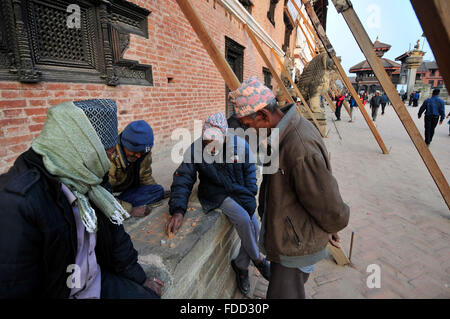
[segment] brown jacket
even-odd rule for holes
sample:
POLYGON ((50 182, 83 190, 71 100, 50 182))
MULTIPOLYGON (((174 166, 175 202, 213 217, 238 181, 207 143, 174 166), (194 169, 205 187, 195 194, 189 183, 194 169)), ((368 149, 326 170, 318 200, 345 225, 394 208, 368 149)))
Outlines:
POLYGON ((342 200, 337 183, 332 174, 327 151, 324 143, 317 129, 306 119, 298 115, 295 107, 291 107, 287 112, 280 123, 279 148, 279 169, 277 173, 264 176, 260 191, 259 202, 260 215, 266 214, 264 245, 267 255, 267 259, 280 262, 279 256, 299 256, 310 255, 324 249, 328 241, 328 233, 335 233, 345 228, 349 220, 349 208, 342 200))

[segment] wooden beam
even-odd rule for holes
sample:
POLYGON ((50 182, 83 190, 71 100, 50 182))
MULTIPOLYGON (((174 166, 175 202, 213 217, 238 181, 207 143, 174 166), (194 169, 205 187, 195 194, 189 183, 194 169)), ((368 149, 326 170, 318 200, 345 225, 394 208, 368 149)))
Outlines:
POLYGON ((450 9, 450 2, 447 0, 429 0, 425 1, 421 0, 410 0, 413 7, 432 50, 447 88, 450 92, 450 9))
POLYGON ((299 27, 304 35, 306 39, 308 47, 310 51, 312 57, 314 57, 316 55, 314 49, 312 48, 312 44, 311 44, 309 39, 304 30, 299 22, 298 18, 295 25, 299 27))
POLYGON ((347 88, 355 100, 364 118, 376 140, 384 155, 389 153, 389 152, 384 143, 377 129, 376 129, 372 120, 369 116, 357 93, 351 84, 337 57, 333 47, 330 42, 315 12, 310 3, 310 0, 302 0, 305 7, 306 11, 312 22, 316 32, 322 43, 325 49, 333 61, 336 68, 344 84, 347 88))
POLYGON ((269 60, 263 50, 258 41, 249 27, 245 23, 244 27, 251 40, 256 48, 260 55, 263 59, 266 65, 269 69, 272 75, 275 79, 278 85, 282 90, 285 96, 291 103, 295 103, 284 84, 269 60))
POLYGON ((326 94, 323 94, 323 98, 324 96, 327 101, 330 107, 333 111, 334 112, 336 112, 336 109, 334 104, 328 93, 324 93, 326 94))
MULTIPOLYGON (((291 1, 291 2, 294 6, 303 20, 305 25, 309 32, 311 36, 311 37, 314 41, 317 40, 316 35, 308 21, 305 16, 301 10, 301 9, 294 0, 291 1)), ((316 53, 318 52, 316 51, 315 51, 316 53)), ((306 38, 306 35, 305 36, 306 38)))
POLYGON ((239 87, 240 83, 238 79, 229 65, 226 60, 223 54, 219 50, 196 12, 194 8, 189 0, 176 0, 180 8, 191 25, 196 33, 198 37, 222 76, 226 84, 231 91, 235 90, 239 87))
POLYGON ((426 145, 420 133, 412 119, 406 107, 403 103, 390 78, 383 67, 380 59, 373 49, 373 44, 357 15, 351 6, 350 1, 344 1, 345 6, 342 6, 343 1, 332 0, 338 12, 342 14, 345 20, 357 42, 361 50, 364 54, 367 60, 384 91, 387 95, 394 109, 429 171, 448 207, 450 210, 450 189, 449 185, 436 162, 432 154, 426 145))
POLYGON ((280 58, 272 48, 271 50, 273 55, 277 61, 285 75, 286 76, 300 98, 308 113, 311 117, 316 127, 319 131, 321 133, 322 137, 326 137, 326 133, 321 130, 320 126, 315 117, 308 104, 299 90, 297 86, 293 80, 292 79, 288 71, 284 65, 280 58))

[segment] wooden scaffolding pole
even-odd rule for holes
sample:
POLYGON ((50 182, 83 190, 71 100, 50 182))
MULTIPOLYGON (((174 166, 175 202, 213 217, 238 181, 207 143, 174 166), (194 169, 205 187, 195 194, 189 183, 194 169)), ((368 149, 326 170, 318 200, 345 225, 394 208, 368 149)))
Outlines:
POLYGON ((222 76, 226 84, 231 91, 236 90, 240 86, 240 82, 229 65, 225 58, 221 53, 215 44, 212 38, 209 34, 189 0, 176 0, 180 8, 191 25, 214 63, 222 76))
POLYGON ((336 112, 335 106, 333 102, 328 93, 325 93, 321 96, 325 97, 325 98, 327 101, 330 107, 333 111, 334 112, 336 112))
POLYGON ((246 23, 244 27, 251 40, 256 48, 260 55, 263 59, 266 65, 269 69, 272 75, 275 79, 278 85, 282 90, 285 96, 291 103, 295 103, 295 102, 290 94, 279 76, 264 52, 262 48, 259 44, 258 41, 251 30, 250 29, 246 23))
POLYGON ((306 10, 313 24, 314 28, 329 55, 333 61, 339 73, 344 84, 347 88, 355 100, 364 118, 376 140, 384 155, 389 153, 378 131, 375 127, 373 121, 372 121, 357 94, 341 65, 331 44, 315 12, 310 3, 310 0, 302 0, 306 10))
POLYGON ((320 126, 310 108, 308 104, 299 90, 297 86, 293 80, 292 79, 288 71, 284 65, 280 58, 277 54, 272 48, 271 50, 273 55, 282 69, 286 76, 300 98, 308 113, 311 117, 316 127, 319 131, 321 133, 322 137, 326 137, 326 133, 321 130, 320 126))
MULTIPOLYGON (((308 21, 301 10, 296 3, 295 0, 291 1, 291 2, 294 6, 303 20, 306 28, 307 28, 310 33, 312 39, 316 41, 315 34, 311 28, 308 21)), ((308 37, 301 27, 300 21, 298 21, 298 24, 302 30, 302 31, 305 36, 307 40, 308 38, 308 37)), ((316 54, 314 55, 317 55, 317 51, 315 49, 314 51, 316 54)), ((299 20, 298 18, 297 20, 299 20)))
POLYGON ((352 6, 350 0, 332 0, 338 12, 342 14, 345 20, 357 42, 361 50, 364 54, 374 73, 394 108, 399 118, 424 162, 450 210, 450 189, 449 185, 436 162, 432 154, 426 145, 421 135, 404 104, 401 100, 399 95, 382 65, 380 60, 373 49, 373 44, 363 26, 352 6))

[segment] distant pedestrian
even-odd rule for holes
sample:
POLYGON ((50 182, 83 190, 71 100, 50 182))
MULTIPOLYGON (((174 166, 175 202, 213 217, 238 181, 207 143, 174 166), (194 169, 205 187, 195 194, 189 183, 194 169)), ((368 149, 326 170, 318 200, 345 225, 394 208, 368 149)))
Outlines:
POLYGON ((375 123, 377 116, 379 107, 382 101, 382 99, 380 95, 380 92, 377 90, 375 94, 371 99, 370 102, 370 106, 372 110, 372 118, 375 123))
POLYGON ((418 91, 416 92, 415 93, 413 97, 413 107, 417 107, 418 105, 418 101, 420 97, 420 92, 418 91))
POLYGON ((423 112, 425 111, 425 142, 428 146, 431 142, 434 134, 435 128, 437 125, 438 121, 441 126, 445 117, 445 104, 443 100, 438 97, 440 90, 438 89, 433 89, 432 97, 425 100, 420 109, 418 115, 419 120, 423 112), (439 120, 440 116, 440 122, 439 120))
POLYGON ((383 93, 382 98, 381 104, 382 108, 382 115, 384 115, 385 111, 386 104, 390 103, 389 102, 389 100, 386 93, 383 93))
POLYGON ((345 98, 345 96, 341 94, 336 96, 336 106, 335 115, 337 119, 335 120, 339 121, 341 120, 340 118, 341 114, 341 110, 343 102, 345 98))
MULTIPOLYGON (((449 137, 450 135, 450 120, 448 121, 449 129, 449 137)), ((446 118, 449 118, 450 116, 450 111, 449 113, 446 118)))
POLYGON ((407 93, 405 92, 402 96, 402 102, 405 102, 407 99, 407 93))
POLYGON ((409 97, 409 101, 408 106, 412 106, 415 92, 414 90, 413 93, 412 91, 409 97))
POLYGON ((355 98, 354 100, 353 95, 350 99, 350 118, 349 122, 353 122, 353 109, 356 108, 357 108, 357 104, 355 98))

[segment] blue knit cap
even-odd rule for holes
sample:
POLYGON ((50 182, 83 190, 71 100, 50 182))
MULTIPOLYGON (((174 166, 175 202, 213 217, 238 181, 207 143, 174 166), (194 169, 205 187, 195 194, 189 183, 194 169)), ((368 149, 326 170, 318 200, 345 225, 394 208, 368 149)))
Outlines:
POLYGON ((143 120, 140 120, 131 122, 127 125, 121 135, 121 144, 127 149, 133 152, 149 152, 153 146, 154 140, 153 130, 147 122, 143 120))
POLYGON ((90 100, 73 101, 76 106, 82 109, 88 118, 100 139, 105 149, 113 148, 118 142, 118 132, 117 109, 115 101, 108 99, 92 99, 90 100))

